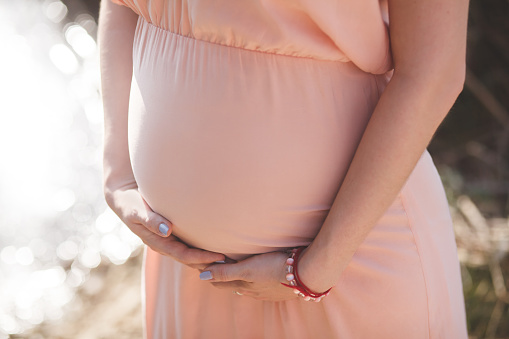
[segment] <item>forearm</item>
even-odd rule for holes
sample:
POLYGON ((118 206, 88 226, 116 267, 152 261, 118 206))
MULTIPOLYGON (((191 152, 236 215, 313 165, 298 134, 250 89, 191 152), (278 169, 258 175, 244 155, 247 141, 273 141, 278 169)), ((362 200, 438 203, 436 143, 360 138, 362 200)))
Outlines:
POLYGON ((130 163, 127 136, 127 129, 129 98, 132 74, 132 55, 133 41, 138 15, 128 8, 113 3, 109 0, 102 0, 100 10, 98 32, 98 40, 100 52, 100 63, 102 94, 104 113, 104 156, 103 160, 104 186, 106 196, 115 189, 136 186, 130 163))
POLYGON ((310 281, 311 286, 318 291, 325 290, 336 282, 359 246, 376 223, 394 200, 406 181, 439 125, 451 107, 459 93, 462 83, 461 75, 451 79, 449 83, 416 80, 420 77, 399 76, 395 74, 382 96, 369 122, 344 180, 340 188, 328 215, 319 233, 302 258, 299 264, 303 277, 323 276, 327 270, 327 278, 320 281, 310 281))

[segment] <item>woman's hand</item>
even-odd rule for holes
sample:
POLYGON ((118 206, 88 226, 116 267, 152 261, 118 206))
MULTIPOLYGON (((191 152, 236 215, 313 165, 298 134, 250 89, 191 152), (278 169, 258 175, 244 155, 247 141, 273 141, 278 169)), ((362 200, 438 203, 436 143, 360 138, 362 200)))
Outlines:
POLYGON ((172 226, 171 222, 153 211, 144 200, 136 188, 130 188, 128 189, 118 189, 108 194, 106 199, 110 207, 131 230, 135 234, 142 239, 143 242, 153 250, 163 255, 169 256, 182 263, 193 268, 202 269, 216 261, 225 260, 225 255, 198 249, 191 248, 172 235, 172 226))
POLYGON ((207 267, 200 275, 200 279, 209 281, 216 287, 222 289, 227 289, 238 292, 245 296, 260 300, 273 301, 280 301, 298 298, 291 288, 285 287, 280 283, 288 283, 285 278, 285 268, 288 255, 282 252, 272 252, 253 256, 233 264, 217 264, 207 267))

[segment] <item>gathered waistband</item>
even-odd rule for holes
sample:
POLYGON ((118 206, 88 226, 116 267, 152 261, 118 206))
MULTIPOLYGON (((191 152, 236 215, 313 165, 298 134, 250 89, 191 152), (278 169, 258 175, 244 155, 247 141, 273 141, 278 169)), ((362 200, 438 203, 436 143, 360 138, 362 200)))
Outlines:
POLYGON ((364 72, 359 69, 350 61, 346 62, 344 61, 320 59, 318 58, 280 53, 277 53, 259 50, 246 48, 238 46, 228 45, 195 38, 195 37, 183 35, 158 26, 148 21, 143 16, 139 16, 137 29, 150 31, 156 35, 170 35, 177 39, 188 40, 188 42, 208 44, 215 46, 221 47, 252 53, 258 53, 262 55, 274 56, 299 60, 308 60, 316 62, 334 64, 343 64, 349 67, 357 69, 361 72, 364 72))

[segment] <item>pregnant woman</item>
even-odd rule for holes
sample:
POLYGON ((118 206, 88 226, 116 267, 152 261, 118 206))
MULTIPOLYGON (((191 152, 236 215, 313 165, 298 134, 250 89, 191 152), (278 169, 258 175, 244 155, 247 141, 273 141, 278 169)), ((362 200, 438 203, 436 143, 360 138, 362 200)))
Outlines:
POLYGON ((453 229, 442 184, 426 147, 463 87, 468 0, 102 0, 99 33, 105 123, 104 184, 107 203, 145 244, 143 275, 144 330, 146 338, 296 339, 423 338, 466 339, 465 310, 453 229))

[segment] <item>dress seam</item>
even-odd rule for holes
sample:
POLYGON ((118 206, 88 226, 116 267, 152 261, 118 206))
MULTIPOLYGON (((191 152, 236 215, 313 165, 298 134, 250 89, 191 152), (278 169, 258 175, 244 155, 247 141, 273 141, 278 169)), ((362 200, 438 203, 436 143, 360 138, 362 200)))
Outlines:
POLYGON ((240 51, 247 52, 251 52, 274 56, 278 56, 292 58, 309 61, 329 63, 352 63, 351 59, 343 61, 338 59, 339 60, 332 60, 301 56, 286 54, 277 53, 258 50, 251 49, 230 45, 223 44, 216 42, 208 41, 185 35, 160 27, 147 20, 140 15, 139 17, 143 22, 143 23, 148 25, 155 29, 160 30, 173 35, 196 42, 201 42, 224 47, 236 49, 240 51))
POLYGON ((412 235, 417 252, 419 259, 421 270, 422 275, 425 288, 426 299, 427 309, 427 321, 428 335, 428 339, 431 339, 430 314, 430 303, 428 289, 428 284, 424 269, 421 252, 417 239, 418 237, 414 231, 413 223, 414 224, 413 219, 408 212, 409 211, 407 199, 406 195, 402 193, 407 190, 407 184, 405 184, 399 195, 401 200, 402 206, 408 221, 408 225, 412 235))

